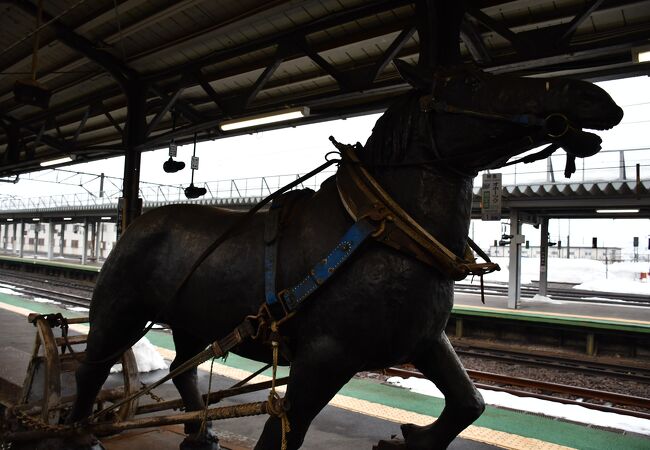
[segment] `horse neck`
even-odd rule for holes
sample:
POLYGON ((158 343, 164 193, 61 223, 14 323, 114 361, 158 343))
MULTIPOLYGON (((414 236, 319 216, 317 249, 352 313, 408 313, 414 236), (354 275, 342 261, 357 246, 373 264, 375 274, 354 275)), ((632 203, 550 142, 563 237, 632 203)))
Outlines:
POLYGON ((433 236, 458 255, 462 256, 466 241, 470 220, 472 192, 472 179, 468 177, 452 177, 420 168, 394 168, 375 172, 374 176, 380 184, 405 211, 433 236))
POLYGON ((419 162, 432 160, 431 146, 436 144, 428 134, 427 117, 420 115, 417 105, 418 94, 411 94, 404 97, 389 109, 386 114, 379 119, 368 142, 359 156, 380 184, 407 213, 432 235, 457 254, 462 255, 465 246, 470 220, 473 178, 450 173, 445 167, 432 168, 416 164, 419 162), (414 136, 407 136, 404 126, 415 132, 414 136))

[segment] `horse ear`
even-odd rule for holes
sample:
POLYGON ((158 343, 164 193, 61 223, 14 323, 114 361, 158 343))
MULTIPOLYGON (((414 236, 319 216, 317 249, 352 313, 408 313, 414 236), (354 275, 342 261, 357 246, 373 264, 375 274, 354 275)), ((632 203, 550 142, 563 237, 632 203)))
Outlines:
POLYGON ((413 87, 417 89, 426 91, 431 88, 431 77, 427 74, 425 70, 418 66, 413 66, 402 60, 396 59, 395 58, 394 63, 402 79, 407 82, 413 87))

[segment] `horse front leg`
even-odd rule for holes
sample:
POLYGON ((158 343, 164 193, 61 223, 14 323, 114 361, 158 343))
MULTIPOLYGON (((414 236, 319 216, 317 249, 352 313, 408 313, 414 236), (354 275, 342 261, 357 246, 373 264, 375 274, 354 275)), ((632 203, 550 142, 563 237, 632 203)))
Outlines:
POLYGON ((485 408, 484 400, 472 382, 450 343, 445 333, 426 346, 413 362, 416 367, 430 380, 438 387, 445 397, 445 406, 439 418, 433 423, 424 427, 408 424, 402 425, 402 432, 409 450, 432 449, 445 449, 454 439, 461 432, 481 415, 485 408))
MULTIPOLYGON (((333 353, 319 346, 319 348, 310 350, 306 359, 302 359, 296 355, 291 365, 290 377, 284 402, 288 407, 287 415, 290 431, 286 433, 287 449, 292 450, 300 448, 311 423, 316 416, 334 396, 352 377, 357 371, 345 362, 351 361, 350 357, 340 352, 333 353)), ((277 417, 270 417, 266 423, 255 450, 281 450, 283 434, 281 420, 277 417)))

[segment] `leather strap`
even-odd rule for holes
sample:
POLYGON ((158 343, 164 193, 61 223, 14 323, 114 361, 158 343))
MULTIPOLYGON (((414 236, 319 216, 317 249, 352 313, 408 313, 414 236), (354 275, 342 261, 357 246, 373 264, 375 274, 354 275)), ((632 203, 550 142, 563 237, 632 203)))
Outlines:
POLYGON ((498 265, 490 262, 486 255, 481 251, 481 256, 486 259, 487 263, 476 263, 473 257, 469 258, 460 258, 419 225, 407 212, 403 210, 362 166, 352 146, 340 146, 343 161, 337 172, 337 185, 341 201, 348 212, 355 221, 368 218, 381 224, 380 229, 373 236, 376 240, 398 250, 408 254, 425 263, 438 269, 446 276, 457 281, 471 274, 482 275, 499 269, 498 265))

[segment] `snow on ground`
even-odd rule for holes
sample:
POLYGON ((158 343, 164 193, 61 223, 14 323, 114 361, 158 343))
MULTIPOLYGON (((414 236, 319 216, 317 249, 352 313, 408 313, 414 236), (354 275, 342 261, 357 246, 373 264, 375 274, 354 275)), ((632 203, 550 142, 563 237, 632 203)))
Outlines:
MULTIPOLYGON (((644 295, 650 295, 650 282, 640 280, 639 273, 644 272, 650 272, 650 264, 646 262, 621 262, 605 264, 604 262, 588 259, 576 259, 548 258, 548 282, 574 283, 574 289, 608 292, 630 293, 644 295)), ((522 271, 521 275, 523 284, 529 284, 533 280, 539 280, 539 268, 540 262, 539 258, 522 258, 522 271)), ((508 257, 493 257, 492 261, 500 264, 501 270, 485 276, 485 283, 494 282, 508 283, 508 274, 509 261, 508 257)), ((480 281, 476 276, 473 283, 477 285, 480 281)))
MULTIPOLYGON (((168 365, 160 354, 145 336, 143 337, 132 347, 136 360, 139 372, 148 372, 160 369, 167 369, 168 365)), ((116 364, 111 369, 111 373, 122 372, 122 364, 116 364)))
MULTIPOLYGON (((507 393, 483 389, 479 389, 486 403, 490 405, 534 413, 568 420, 575 422, 628 431, 650 436, 650 420, 624 415, 594 410, 576 405, 570 405, 528 397, 520 397, 507 393)), ((405 379, 398 377, 390 377, 387 382, 396 386, 408 389, 414 392, 434 397, 445 398, 430 380, 412 377, 405 379)))
POLYGON ((60 304, 61 303, 50 299, 44 298, 34 297, 33 300, 34 301, 38 303, 58 304, 60 304))
POLYGON ((15 286, 7 284, 1 283, 0 284, 0 293, 5 294, 16 296, 24 296, 24 294, 20 292, 15 290, 15 286))

